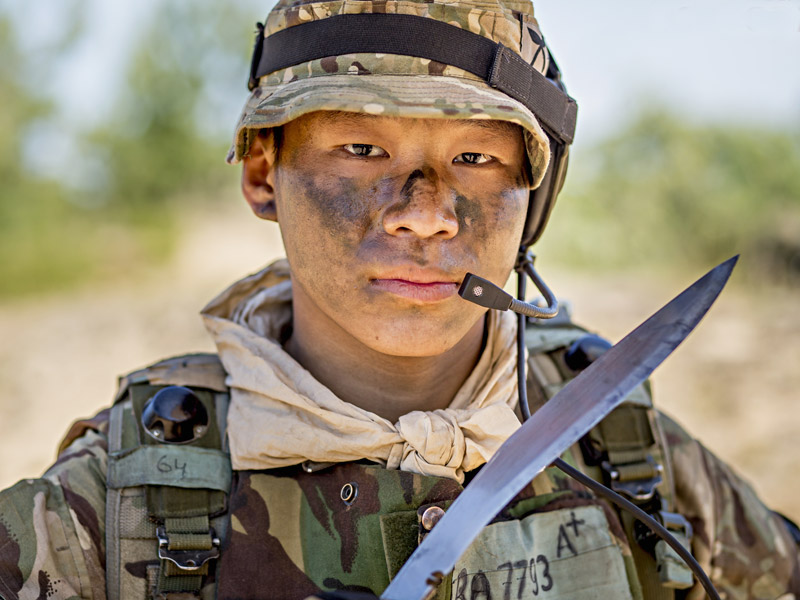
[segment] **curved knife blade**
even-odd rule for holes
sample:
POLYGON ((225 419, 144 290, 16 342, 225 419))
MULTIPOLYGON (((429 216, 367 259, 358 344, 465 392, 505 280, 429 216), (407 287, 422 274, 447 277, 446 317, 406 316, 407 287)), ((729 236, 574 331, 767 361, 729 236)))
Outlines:
POLYGON ((450 571, 478 534, 519 491, 574 443, 595 426, 659 365, 692 331, 716 299, 726 283, 737 260, 737 255, 714 268, 662 308, 600 357, 543 406, 509 438, 460 495, 404 565, 381 596, 382 600, 422 600, 432 593, 444 575, 450 571))

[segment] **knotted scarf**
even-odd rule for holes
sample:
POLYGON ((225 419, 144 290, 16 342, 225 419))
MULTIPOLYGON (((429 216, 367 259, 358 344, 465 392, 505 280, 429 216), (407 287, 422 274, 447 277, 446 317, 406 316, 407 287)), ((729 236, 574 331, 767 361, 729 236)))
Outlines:
POLYGON ((464 473, 484 464, 520 425, 514 411, 517 400, 515 331, 517 321, 511 313, 488 312, 486 345, 475 367, 446 410, 408 412, 395 423, 338 398, 284 350, 280 341, 292 323, 292 294, 289 266, 285 258, 234 284, 202 309, 203 322, 214 340, 231 388, 231 402, 228 417, 228 433, 234 470, 269 469, 307 462, 341 462, 365 459, 396 469, 464 481, 464 473))

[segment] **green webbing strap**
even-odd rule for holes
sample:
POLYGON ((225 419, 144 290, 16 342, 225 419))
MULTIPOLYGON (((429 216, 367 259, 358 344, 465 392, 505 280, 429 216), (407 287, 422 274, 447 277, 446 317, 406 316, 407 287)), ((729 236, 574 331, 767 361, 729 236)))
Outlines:
POLYGON ((659 475, 659 470, 657 465, 653 462, 639 462, 631 464, 615 465, 619 475, 619 481, 624 482, 651 479, 659 475))
MULTIPOLYGON (((105 518, 106 534, 106 585, 108 600, 121 600, 121 589, 120 576, 122 568, 121 541, 121 490, 109 488, 106 495, 106 514, 105 518)), ((130 411, 130 401, 125 402, 118 402, 112 406, 109 423, 108 446, 109 453, 118 451, 121 446, 124 416, 126 410, 130 411)))
MULTIPOLYGON (((599 429, 603 443, 608 455, 609 463, 618 475, 617 481, 623 484, 634 481, 652 482, 660 478, 660 470, 652 456, 655 440, 649 421, 648 409, 640 406, 624 404, 611 412, 600 424, 599 429)), ((652 492, 655 486, 650 485, 652 492)))
POLYGON ((158 580, 156 588, 157 594, 162 594, 179 592, 197 594, 202 586, 203 576, 208 575, 209 563, 208 552, 216 549, 220 545, 210 525, 208 514, 190 517, 169 517, 164 520, 163 529, 159 527, 159 555, 161 559, 158 580), (182 568, 176 561, 185 566, 194 568, 182 568))
MULTIPOLYGON (((650 407, 630 404, 623 404, 612 412, 598 427, 608 458, 608 472, 613 473, 611 487, 632 490, 642 489, 656 492, 652 498, 630 499, 650 512, 659 513, 661 498, 657 495, 656 484, 661 485, 663 468, 653 456, 659 450, 650 418, 650 407)), ((675 596, 675 590, 690 587, 693 581, 692 574, 687 565, 659 539, 650 553, 643 549, 636 538, 633 517, 625 512, 622 516, 625 529, 631 543, 633 556, 637 569, 645 598, 656 600, 672 600, 675 596)), ((683 533, 674 529, 670 531, 688 548, 689 541, 683 533)), ((669 451, 663 447, 662 453, 669 451)))
POLYGON ((224 512, 226 507, 226 494, 219 491, 203 489, 186 489, 167 486, 146 486, 146 495, 148 511, 151 518, 159 522, 168 517, 190 517, 202 515, 218 515, 224 512))
POLYGON ((157 587, 157 596, 172 593, 189 593, 197 597, 202 585, 202 575, 180 575, 168 577, 163 577, 163 571, 160 571, 157 587))
POLYGON ((637 448, 647 451, 654 445, 655 440, 648 421, 647 410, 640 407, 623 404, 602 421, 600 427, 606 441, 608 452, 621 452, 632 451, 637 448))
POLYGON ((161 444, 139 446, 131 450, 109 454, 109 461, 107 481, 110 488, 123 488, 144 485, 170 486, 184 488, 212 489, 226 492, 230 489, 231 479, 231 468, 229 456, 220 450, 187 446, 169 446, 161 444))
POLYGON ((639 545, 634 538, 633 534, 635 518, 626 511, 621 511, 620 515, 625 532, 629 539, 632 554, 642 589, 642 595, 647 600, 675 600, 675 590, 664 586, 659 578, 658 566, 654 558, 639 545))

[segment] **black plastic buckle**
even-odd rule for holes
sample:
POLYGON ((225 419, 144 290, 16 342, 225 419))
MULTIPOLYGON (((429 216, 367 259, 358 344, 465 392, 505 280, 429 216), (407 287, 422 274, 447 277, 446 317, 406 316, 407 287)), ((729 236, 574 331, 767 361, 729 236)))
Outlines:
POLYGON ((658 464, 649 454, 646 459, 652 466, 657 474, 651 478, 645 479, 634 479, 623 481, 620 478, 620 473, 619 468, 607 461, 603 461, 600 466, 607 474, 610 484, 612 490, 627 497, 637 503, 647 502, 653 498, 656 492, 656 487, 662 483, 662 478, 663 466, 658 464))
POLYGON ((158 526, 156 532, 158 543, 158 555, 160 559, 169 561, 173 563, 181 569, 189 571, 199 570, 208 561, 219 558, 219 551, 220 541, 212 527, 209 531, 209 535, 211 538, 212 548, 205 550, 169 550, 169 539, 163 526, 158 526))

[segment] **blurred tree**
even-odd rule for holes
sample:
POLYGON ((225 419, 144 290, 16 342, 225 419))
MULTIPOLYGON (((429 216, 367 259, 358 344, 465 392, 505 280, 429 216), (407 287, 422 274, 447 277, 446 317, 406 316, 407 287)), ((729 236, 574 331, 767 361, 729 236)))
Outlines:
POLYGON ((109 118, 91 131, 70 131, 68 165, 52 170, 52 144, 65 137, 56 114, 58 92, 32 80, 31 74, 57 69, 51 58, 66 55, 79 40, 90 11, 82 0, 72 0, 70 14, 55 42, 47 41, 37 48, 19 44, 9 9, 0 12, 0 52, 4 58, 0 66, 0 136, 4 142, 0 149, 0 298, 61 288, 100 276, 108 277, 169 256, 177 214, 230 194, 238 173, 226 168, 223 161, 238 106, 244 97, 253 13, 244 2, 231 7, 211 0, 160 2, 151 9, 147 25, 126 66, 125 84, 118 89, 109 118), (82 173, 77 185, 67 177, 72 171, 82 173))
POLYGON ((250 43, 248 19, 241 9, 215 2, 182 2, 161 3, 152 16, 150 28, 139 42, 130 67, 126 85, 118 95, 113 119, 91 135, 91 141, 106 158, 109 180, 107 188, 100 191, 105 197, 104 203, 115 205, 127 218, 148 221, 154 212, 161 218, 162 212, 178 196, 205 196, 231 180, 232 173, 224 168, 226 144, 232 131, 237 108, 246 92, 247 54, 250 43), (235 103, 227 102, 226 94, 236 98, 235 103))
POLYGON ((548 252, 561 255, 565 260, 597 268, 648 263, 660 267, 689 262, 707 264, 741 252, 745 269, 778 281, 800 280, 800 132, 766 131, 719 125, 691 125, 673 115, 655 111, 643 114, 620 134, 575 157, 572 174, 541 247, 548 252))
MULTIPOLYGON (((49 114, 53 108, 53 103, 34 93, 22 76, 26 71, 19 66, 25 64, 12 23, 6 16, 0 16, 0 54, 5 58, 0 63, 0 136, 4 143, 0 146, 0 253, 0 296, 24 292, 38 291, 71 282, 79 271, 89 267, 91 257, 79 252, 67 250, 68 259, 58 252, 59 246, 71 243, 71 236, 65 233, 70 229, 71 210, 65 200, 65 190, 56 182, 38 177, 23 160, 23 150, 31 123, 49 114)), ((46 164, 46 146, 43 146, 42 164, 46 164)))

